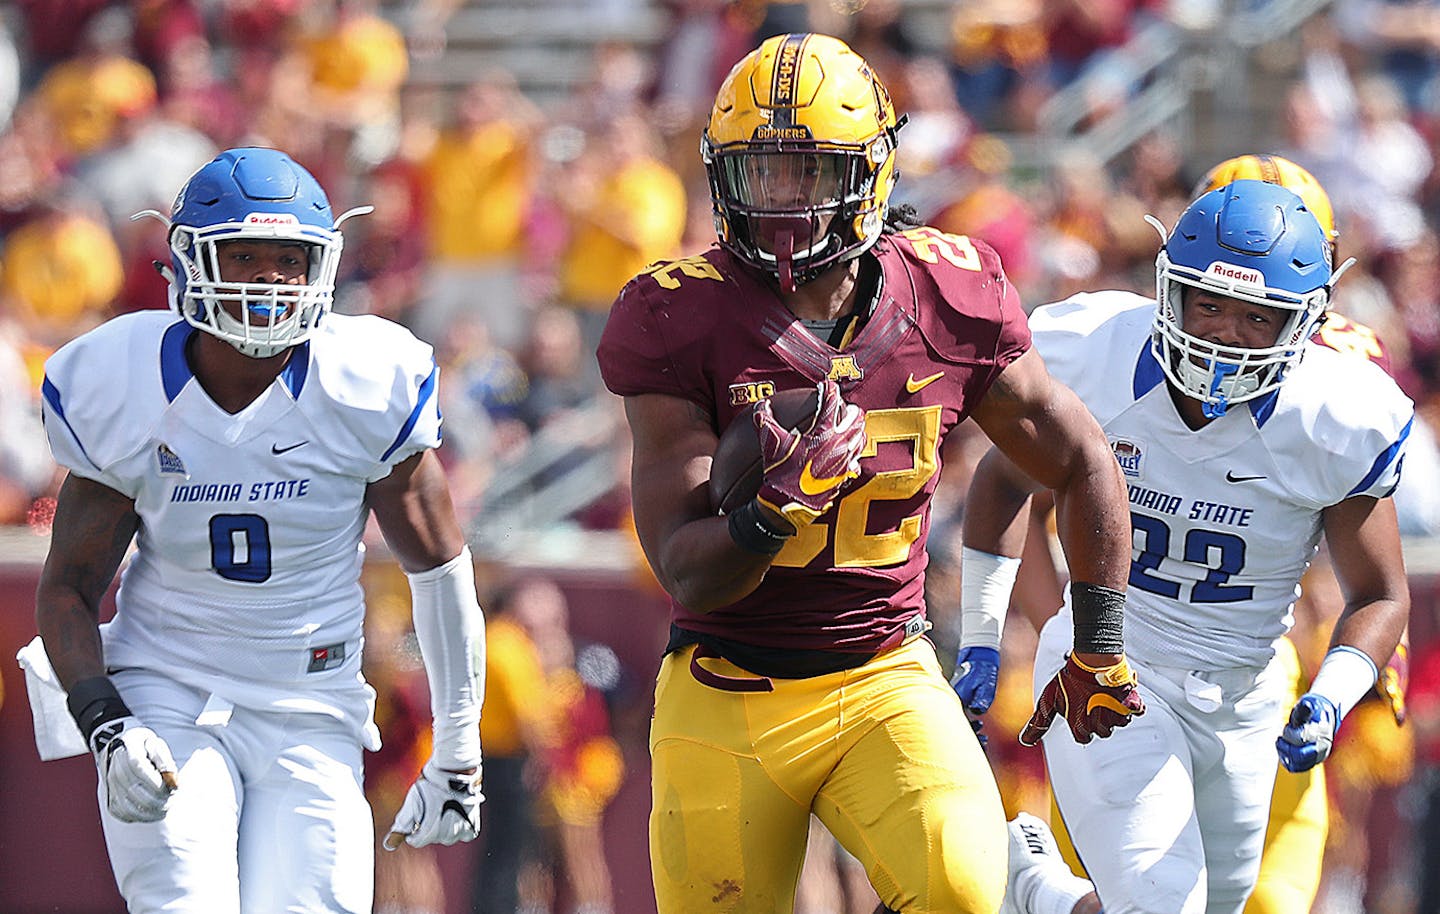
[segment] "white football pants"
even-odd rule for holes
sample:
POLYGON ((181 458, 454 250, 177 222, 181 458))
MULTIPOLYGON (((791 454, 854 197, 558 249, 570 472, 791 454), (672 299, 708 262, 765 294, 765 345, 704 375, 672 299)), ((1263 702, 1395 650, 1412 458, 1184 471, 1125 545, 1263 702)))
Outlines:
MULTIPOLYGON (((1277 764, 1274 743, 1282 728, 1292 685, 1278 661, 1259 671, 1251 668, 1198 671, 1146 665, 1131 659, 1148 710, 1108 737, 1080 746, 1059 717, 1043 741, 1048 772, 1061 814, 1107 914, 1240 914, 1257 878, 1277 764)), ((1072 644, 1072 618, 1067 609, 1046 622, 1040 638, 1033 676, 1036 693, 1059 671, 1072 644)))
POLYGON ((277 912, 370 912, 373 893, 373 823, 361 783, 362 749, 352 728, 323 714, 261 712, 214 702, 207 708, 208 695, 152 671, 126 670, 111 676, 133 714, 167 741, 177 763, 179 787, 162 822, 121 823, 109 815, 101 801, 101 816, 112 867, 131 914, 170 911, 216 914, 273 914, 277 912), (196 724, 203 711, 212 725, 196 724))

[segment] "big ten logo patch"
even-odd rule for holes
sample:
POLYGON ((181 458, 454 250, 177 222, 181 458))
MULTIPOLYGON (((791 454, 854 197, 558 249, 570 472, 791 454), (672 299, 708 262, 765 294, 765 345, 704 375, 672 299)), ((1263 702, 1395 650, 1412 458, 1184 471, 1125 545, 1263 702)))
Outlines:
POLYGON ((773 395, 776 389, 773 382, 765 381, 732 384, 728 387, 731 405, 741 407, 756 403, 773 395))
POLYGON ((1143 474, 1144 450, 1139 444, 1130 440, 1121 438, 1112 438, 1111 447, 1124 476, 1139 479, 1143 474))

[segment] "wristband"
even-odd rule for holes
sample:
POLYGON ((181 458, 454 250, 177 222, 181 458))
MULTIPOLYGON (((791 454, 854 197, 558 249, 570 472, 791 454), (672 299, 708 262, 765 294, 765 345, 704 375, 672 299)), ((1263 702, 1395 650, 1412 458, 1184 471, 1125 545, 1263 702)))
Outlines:
POLYGON ((92 734, 100 725, 132 714, 109 678, 105 676, 97 676, 78 681, 67 692, 67 706, 88 746, 92 734))
POLYGON ((961 569, 961 647, 981 646, 998 649, 1011 596, 1021 562, 1019 558, 997 555, 962 546, 961 569))
POLYGON ((1320 695, 1335 705, 1341 719, 1367 694, 1377 681, 1378 671, 1372 659, 1359 649, 1348 645, 1337 645, 1328 651, 1307 693, 1320 695))
POLYGON ((1115 654, 1123 653, 1123 622, 1126 597, 1124 592, 1102 586, 1073 581, 1070 586, 1071 605, 1074 622, 1074 651, 1082 653, 1115 654))
POLYGON ((764 516, 755 500, 752 499, 728 515, 728 526, 731 539, 743 549, 754 554, 772 556, 777 554, 794 533, 777 529, 764 516))

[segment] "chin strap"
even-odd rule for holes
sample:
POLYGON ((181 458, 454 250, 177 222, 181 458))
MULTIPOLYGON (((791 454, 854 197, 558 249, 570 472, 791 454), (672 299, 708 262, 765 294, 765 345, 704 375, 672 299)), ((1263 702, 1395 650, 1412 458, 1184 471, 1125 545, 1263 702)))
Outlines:
POLYGON ((787 293, 794 293, 799 287, 794 278, 793 264, 794 242, 794 231, 790 229, 782 229, 776 233, 774 242, 779 284, 782 290, 787 293))

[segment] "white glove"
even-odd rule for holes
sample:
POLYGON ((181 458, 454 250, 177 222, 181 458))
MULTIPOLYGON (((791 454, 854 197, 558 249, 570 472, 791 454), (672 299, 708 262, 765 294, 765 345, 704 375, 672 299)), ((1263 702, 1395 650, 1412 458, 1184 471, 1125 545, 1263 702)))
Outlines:
POLYGON ((416 848, 435 843, 449 845, 477 838, 480 828, 480 806, 484 798, 480 791, 480 775, 447 772, 436 767, 433 759, 425 764, 419 778, 412 784, 384 842, 386 850, 396 850, 402 842, 416 848))
POLYGON ((132 715, 105 722, 91 734, 90 747, 96 759, 107 808, 114 817, 123 822, 156 822, 164 817, 169 798, 177 787, 176 764, 166 742, 132 715))

